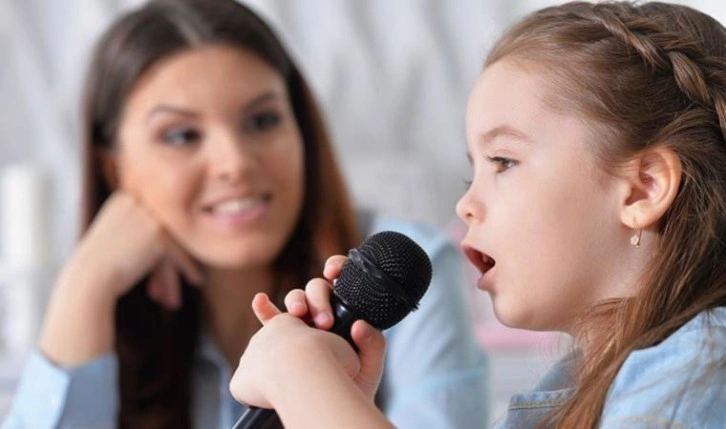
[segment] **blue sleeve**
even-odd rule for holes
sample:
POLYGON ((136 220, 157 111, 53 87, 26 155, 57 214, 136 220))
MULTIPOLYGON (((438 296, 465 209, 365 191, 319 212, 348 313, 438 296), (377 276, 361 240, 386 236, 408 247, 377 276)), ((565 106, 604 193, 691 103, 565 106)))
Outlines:
POLYGON ((724 429, 726 420, 726 368, 726 325, 706 327, 700 319, 689 323, 659 345, 634 352, 628 357, 615 379, 606 400, 601 425, 603 429, 618 428, 656 429, 665 428, 685 428, 724 429))
POLYGON ((416 229, 400 230, 419 243, 431 257, 433 268, 432 282, 418 309, 386 333, 388 344, 384 382, 385 412, 397 428, 405 429, 425 428, 430 429, 463 429, 488 427, 489 401, 487 388, 488 374, 487 359, 474 337, 470 309, 465 298, 466 292, 463 271, 463 259, 444 234, 422 234, 416 229))
POLYGON ((96 429, 115 428, 118 409, 117 357, 113 354, 105 355, 83 364, 65 369, 59 368, 53 364, 38 351, 34 351, 26 364, 21 377, 10 409, 2 425, 2 429, 92 428, 96 429))

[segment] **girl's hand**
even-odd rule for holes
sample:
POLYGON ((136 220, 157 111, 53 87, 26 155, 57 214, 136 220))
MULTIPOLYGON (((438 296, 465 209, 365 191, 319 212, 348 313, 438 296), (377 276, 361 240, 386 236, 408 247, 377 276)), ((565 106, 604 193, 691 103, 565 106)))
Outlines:
MULTIPOLYGON (((337 367, 352 380, 368 400, 372 402, 380 380, 385 352, 385 337, 363 320, 353 323, 351 335, 359 351, 357 355, 353 349, 342 337, 319 329, 311 328, 301 319, 280 311, 264 293, 258 293, 253 300, 253 310, 263 326, 252 338, 240 361, 239 365, 230 384, 230 389, 236 400, 246 404, 264 408, 274 408, 270 398, 275 394, 274 388, 290 383, 306 383, 309 378, 312 382, 317 375, 310 372, 325 366, 329 371, 331 366, 337 367)), ((320 374, 327 373, 321 369, 320 374)))
MULTIPOLYGON (((364 321, 357 321, 352 327, 351 336, 359 350, 360 369, 353 380, 366 397, 373 399, 380 383, 384 364, 385 344, 385 337, 377 330, 364 321), (364 341, 368 335, 372 335, 371 342, 364 341)), ((289 292, 285 299, 285 305, 290 314, 315 327, 322 330, 328 330, 333 326, 334 318, 330 300, 332 286, 328 281, 321 279, 312 279, 306 286, 305 290, 297 289, 289 292)), ((281 313, 269 301, 266 297, 257 295, 253 301, 253 308, 258 318, 262 323, 281 313)), ((347 258, 343 256, 333 256, 326 261, 324 273, 327 279, 331 280, 339 277, 341 269, 347 258)))
POLYGON ((330 295, 332 292, 332 287, 331 282, 339 277, 343 265, 347 260, 346 256, 336 255, 327 259, 324 267, 323 274, 328 281, 321 279, 314 279, 308 282, 305 289, 295 289, 291 291, 286 295, 284 303, 289 313, 303 320, 320 329, 329 330, 333 325, 334 321, 332 308, 330 304, 330 295))

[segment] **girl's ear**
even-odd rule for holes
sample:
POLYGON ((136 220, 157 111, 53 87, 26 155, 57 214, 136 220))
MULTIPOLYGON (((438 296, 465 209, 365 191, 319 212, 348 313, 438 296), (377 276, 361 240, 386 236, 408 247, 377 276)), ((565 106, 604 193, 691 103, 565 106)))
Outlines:
POLYGON ((670 147, 656 147, 648 150, 638 155, 627 164, 624 175, 624 192, 620 211, 621 222, 633 229, 646 228, 656 225, 673 203, 678 192, 682 174, 682 165, 679 157, 670 147))
POLYGON ((99 149, 96 153, 97 160, 100 164, 103 177, 110 190, 115 191, 118 187, 119 182, 118 171, 118 164, 116 152, 106 149, 99 149))

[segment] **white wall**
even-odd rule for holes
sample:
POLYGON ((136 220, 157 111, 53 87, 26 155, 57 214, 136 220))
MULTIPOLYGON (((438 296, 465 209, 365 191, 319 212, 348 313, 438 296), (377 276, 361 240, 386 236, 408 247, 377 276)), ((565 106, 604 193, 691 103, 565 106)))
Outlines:
MULTIPOLYGON (((429 221, 445 226, 453 217, 453 205, 463 189, 462 181, 469 173, 465 160, 463 112, 467 94, 490 43, 509 22, 526 11, 556 2, 551 1, 461 0, 451 1, 429 0, 247 0, 272 22, 296 56, 320 97, 328 117, 346 173, 358 202, 390 213, 429 221)), ((58 262, 67 255, 76 237, 79 174, 76 116, 82 78, 92 42, 118 12, 142 2, 138 0, 0 0, 0 166, 28 160, 44 167, 50 180, 49 206, 53 260, 58 262)), ((718 0, 684 1, 723 20, 726 16, 726 6, 718 0)))

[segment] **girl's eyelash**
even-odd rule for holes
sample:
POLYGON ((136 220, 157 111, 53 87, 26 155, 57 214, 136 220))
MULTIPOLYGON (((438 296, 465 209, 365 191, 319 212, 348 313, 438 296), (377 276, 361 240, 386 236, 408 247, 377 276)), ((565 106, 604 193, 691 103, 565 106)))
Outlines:
POLYGON ((468 190, 472 185, 473 181, 468 179, 464 179, 462 180, 465 186, 465 189, 468 190))
POLYGON ((496 165, 497 172, 503 172, 517 165, 518 163, 517 161, 509 158, 497 156, 493 157, 487 156, 486 159, 489 162, 496 165))

